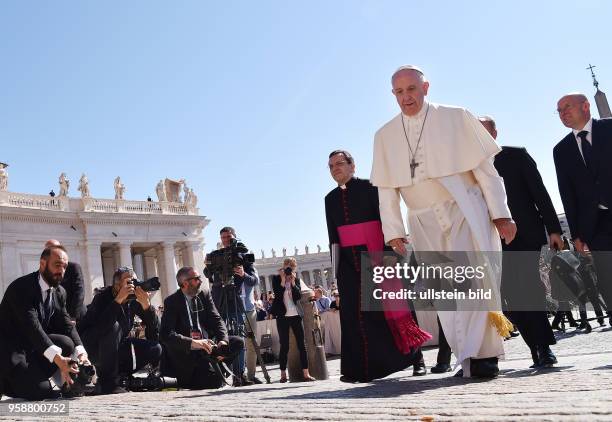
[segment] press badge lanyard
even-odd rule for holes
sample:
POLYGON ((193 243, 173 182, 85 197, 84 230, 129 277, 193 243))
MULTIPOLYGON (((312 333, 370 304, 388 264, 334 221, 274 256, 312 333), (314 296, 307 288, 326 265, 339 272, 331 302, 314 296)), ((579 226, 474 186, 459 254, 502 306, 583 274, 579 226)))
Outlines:
MULTIPOLYGON (((195 330, 201 331, 199 323, 198 313, 194 311, 196 320, 196 325, 194 328, 193 321, 191 314, 191 309, 189 305, 189 301, 186 296, 185 299, 190 324, 190 328, 192 331, 195 330)), ((195 300, 195 295, 194 298, 195 300)))

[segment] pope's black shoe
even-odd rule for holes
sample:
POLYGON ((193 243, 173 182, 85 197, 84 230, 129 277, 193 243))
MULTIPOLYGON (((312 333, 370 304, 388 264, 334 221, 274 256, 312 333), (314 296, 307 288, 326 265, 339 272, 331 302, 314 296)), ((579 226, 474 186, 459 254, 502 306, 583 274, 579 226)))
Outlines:
POLYGON ((498 376, 499 372, 498 361, 498 357, 494 357, 490 358, 478 359, 470 358, 470 370, 472 378, 494 378, 498 376))

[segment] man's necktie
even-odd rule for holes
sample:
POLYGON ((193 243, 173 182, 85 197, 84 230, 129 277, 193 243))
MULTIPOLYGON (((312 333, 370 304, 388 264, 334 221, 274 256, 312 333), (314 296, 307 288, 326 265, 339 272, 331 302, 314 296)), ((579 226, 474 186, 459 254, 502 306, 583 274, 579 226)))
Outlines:
POLYGON ((582 154, 587 168, 590 170, 592 169, 592 147, 591 143, 587 139, 588 131, 579 131, 578 136, 581 140, 581 144, 582 154))
POLYGON ((199 329, 198 318, 198 313, 197 315, 198 310, 197 303, 197 299, 196 301, 197 296, 194 296, 191 300, 190 308, 192 320, 192 329, 199 329))
POLYGON ((49 322, 51 317, 52 312, 51 293, 52 289, 48 288, 46 292, 46 297, 44 303, 44 311, 45 313, 44 318, 44 322, 47 326, 49 322))

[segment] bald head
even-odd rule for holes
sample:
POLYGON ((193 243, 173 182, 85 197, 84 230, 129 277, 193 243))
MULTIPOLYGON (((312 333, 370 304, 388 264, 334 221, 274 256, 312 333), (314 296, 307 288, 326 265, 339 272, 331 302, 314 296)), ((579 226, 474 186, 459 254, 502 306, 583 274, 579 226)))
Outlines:
POLYGON ((584 94, 576 92, 564 95, 557 103, 557 111, 562 122, 567 127, 576 130, 582 130, 587 123, 591 118, 589 101, 584 94))
POLYGON ((48 248, 52 246, 61 246, 61 244, 58 240, 54 239, 50 239, 45 242, 45 248, 48 248))

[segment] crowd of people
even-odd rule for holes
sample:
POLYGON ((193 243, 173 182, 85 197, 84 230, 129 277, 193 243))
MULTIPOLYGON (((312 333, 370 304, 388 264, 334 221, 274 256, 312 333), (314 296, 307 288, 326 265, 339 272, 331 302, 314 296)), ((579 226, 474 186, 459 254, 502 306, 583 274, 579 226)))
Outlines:
MULTIPOLYGON (((455 376, 489 379, 499 375, 498 358, 504 354, 504 340, 515 326, 532 353, 534 368, 549 368, 558 362, 550 346, 556 343, 553 328, 561 329, 571 297, 564 297, 551 327, 546 287, 540 278, 539 252, 545 244, 560 261, 551 260, 551 291, 570 284, 580 305, 580 329, 590 331, 585 305, 588 299, 596 306, 598 324, 605 325, 603 310, 612 305, 612 260, 607 254, 612 248, 612 173, 605 159, 612 157, 612 120, 591 118, 589 100, 582 94, 564 95, 556 105, 562 123, 572 130, 553 150, 559 188, 572 237, 564 240, 557 215, 534 161, 523 147, 498 147, 496 122, 489 115, 477 118, 465 109, 427 102, 429 82, 417 66, 401 66, 391 77, 392 90, 401 111, 375 134, 371 180, 355 178, 355 159, 347 150, 334 150, 328 157, 329 172, 337 185, 324 199, 335 284, 329 294, 320 285, 309 286, 315 293, 310 303, 316 313, 339 312, 341 327, 341 382, 367 382, 412 367, 415 377, 428 373, 420 346, 432 337, 418 325, 424 314, 414 303, 382 301, 378 310, 365 309, 363 297, 368 293, 366 255, 374 265, 382 265, 377 252, 420 265, 432 251, 466 252, 466 263, 477 265, 479 251, 502 253, 502 277, 488 271, 477 286, 493 290, 496 307, 485 309, 464 307, 459 301, 453 309, 435 308, 439 334, 439 352, 431 373, 450 372, 452 354, 459 369, 455 376), (402 200, 408 209, 407 230, 400 206, 402 200), (575 251, 572 256, 561 253, 571 246, 575 251)), ((304 333, 303 282, 298 275, 296 259, 288 257, 272 280, 272 290, 258 295, 258 272, 232 226, 220 230, 222 247, 206 256, 206 268, 181 267, 176 274, 177 290, 164 299, 163 312, 153 306, 148 293, 135 283, 134 269, 122 266, 114 272, 111 285, 97 290, 92 302, 85 307, 82 272, 78 264, 70 261, 65 248, 56 239, 46 242, 37 271, 11 282, 0 304, 0 393, 32 400, 80 394, 81 374, 95 366, 97 394, 115 394, 127 391, 123 379, 147 367, 151 373, 175 377, 179 388, 201 389, 221 387, 231 375, 234 387, 263 383, 257 376, 257 321, 275 319, 279 335, 280 383, 286 382, 290 331, 294 333, 303 381, 312 382, 304 333), (230 271, 219 263, 230 257, 230 271), (205 276, 211 288, 201 288, 205 276)), ((382 289, 393 289, 395 279, 384 280, 382 289)))

